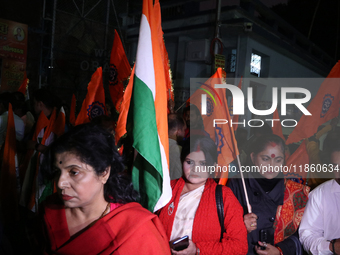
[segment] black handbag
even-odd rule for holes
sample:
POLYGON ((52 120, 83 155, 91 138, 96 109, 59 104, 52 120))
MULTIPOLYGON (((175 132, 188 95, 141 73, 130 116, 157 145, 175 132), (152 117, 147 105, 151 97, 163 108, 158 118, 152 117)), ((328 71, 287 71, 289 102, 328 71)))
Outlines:
POLYGON ((216 186, 215 195, 217 210, 217 212, 221 229, 220 241, 221 243, 223 236, 224 231, 225 233, 224 220, 224 209, 223 202, 222 189, 222 185, 218 185, 216 186))

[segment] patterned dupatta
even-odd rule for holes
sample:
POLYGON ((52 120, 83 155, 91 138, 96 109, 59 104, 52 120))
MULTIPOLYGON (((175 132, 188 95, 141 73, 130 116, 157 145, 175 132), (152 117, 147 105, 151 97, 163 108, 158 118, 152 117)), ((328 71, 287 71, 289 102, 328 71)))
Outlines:
POLYGON ((285 179, 285 185, 284 198, 283 205, 279 205, 277 209, 276 216, 274 224, 274 243, 276 244, 284 240, 290 236, 295 233, 301 221, 308 198, 310 187, 300 184, 290 180, 285 179))

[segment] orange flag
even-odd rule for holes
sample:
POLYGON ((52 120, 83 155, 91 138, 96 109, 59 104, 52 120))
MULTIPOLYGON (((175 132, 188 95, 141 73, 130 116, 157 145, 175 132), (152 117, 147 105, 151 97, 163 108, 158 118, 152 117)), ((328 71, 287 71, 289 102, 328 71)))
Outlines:
MULTIPOLYGON (((240 115, 233 115, 233 100, 231 105, 232 105, 231 113, 232 121, 234 123, 238 122, 239 116, 240 115)), ((241 90, 242 88, 242 76, 239 82, 238 88, 241 90)), ((237 127, 238 129, 238 124, 234 124, 233 123, 233 128, 236 133, 237 127)))
MULTIPOLYGON (((37 190, 38 174, 40 170, 40 166, 42 162, 42 157, 41 159, 42 154, 38 153, 38 160, 37 160, 35 168, 36 170, 33 181, 33 187, 31 193, 30 200, 28 206, 29 209, 32 210, 37 211, 36 209, 38 205, 38 201, 42 193, 39 188, 40 194, 36 194, 37 190)), ((41 144, 47 146, 51 144, 54 140, 54 134, 53 132, 56 120, 56 109, 54 109, 50 118, 49 122, 47 126, 43 131, 44 132, 43 136, 41 140, 41 144)))
POLYGON ((76 104, 76 98, 74 94, 72 96, 70 111, 69 121, 72 126, 75 126, 76 116, 75 118, 76 104))
MULTIPOLYGON (((115 132, 115 137, 116 143, 117 145, 122 136, 124 136, 127 132, 126 127, 128 114, 130 105, 133 88, 133 79, 135 71, 135 65, 132 70, 129 82, 125 90, 121 106, 121 111, 116 125, 115 132)), ((122 150, 120 150, 120 153, 122 153, 122 150)))
POLYGON ((0 198, 1 208, 2 214, 5 220, 14 220, 18 218, 18 210, 17 187, 16 164, 15 160, 16 154, 16 137, 15 128, 14 117, 11 104, 9 104, 8 114, 8 118, 6 136, 4 146, 2 166, 0 173, 0 198))
POLYGON ((26 95, 26 91, 28 83, 28 79, 26 74, 26 70, 24 73, 24 77, 23 81, 21 85, 18 89, 17 91, 23 93, 25 95, 26 95))
POLYGON ((86 98, 83 101, 81 110, 78 115, 75 124, 76 125, 87 123, 97 116, 106 115, 105 98, 102 75, 102 67, 99 67, 96 71, 92 76, 90 83, 88 85, 86 98))
POLYGON ((125 53, 124 49, 118 33, 115 29, 115 33, 110 59, 110 68, 109 83, 109 87, 111 98, 115 107, 118 112, 120 112, 122 100, 124 92, 124 81, 127 80, 131 72, 131 67, 129 63, 125 53))
MULTIPOLYGON (((174 100, 174 97, 172 89, 172 80, 171 76, 170 63, 167 50, 166 49, 163 34, 161 23, 161 10, 160 5, 158 0, 156 0, 154 6, 155 19, 156 21, 157 26, 158 40, 160 43, 161 58, 162 58, 164 69, 166 83, 167 95, 167 100, 171 99, 174 100)), ((170 113, 170 111, 168 108, 168 113, 170 113)))
POLYGON ((303 115, 300 119, 297 125, 289 136, 287 140, 286 144, 294 143, 306 138, 313 136, 317 131, 318 127, 324 123, 338 116, 339 112, 340 90, 339 79, 330 79, 333 78, 340 78, 340 59, 333 68, 325 80, 321 85, 316 95, 313 99, 309 105, 307 109, 312 115, 303 115))
MULTIPOLYGON (((273 134, 280 136, 284 141, 286 140, 284 136, 283 135, 282 130, 281 121, 273 121, 273 126, 272 128, 273 134)), ((273 119, 277 119, 280 120, 280 119, 277 109, 276 109, 273 114, 273 119)))
POLYGON ((58 137, 60 137, 63 133, 64 135, 65 129, 65 121, 66 123, 65 116, 65 112, 63 107, 61 107, 61 108, 58 115, 56 119, 53 127, 53 131, 52 132, 58 137))
MULTIPOLYGON (((218 165, 222 167, 227 165, 236 159, 239 154, 233 128, 229 126, 231 118, 230 116, 226 98, 226 88, 214 88, 215 84, 222 84, 222 69, 218 68, 217 72, 190 97, 190 102, 198 107, 201 112, 201 95, 206 93, 207 97, 208 110, 207 115, 202 115, 205 130, 216 143, 218 151, 218 165), (227 123, 213 125, 215 119, 220 119, 228 121, 227 123)), ((225 185, 228 172, 224 172, 223 179, 221 183, 225 185)))
POLYGON ((284 174, 285 178, 289 178, 292 179, 297 182, 302 184, 306 184, 307 175, 308 171, 304 171, 305 164, 309 164, 309 157, 306 148, 306 144, 304 140, 299 147, 297 149, 288 159, 286 163, 287 168, 288 166, 289 172, 284 172, 284 174))

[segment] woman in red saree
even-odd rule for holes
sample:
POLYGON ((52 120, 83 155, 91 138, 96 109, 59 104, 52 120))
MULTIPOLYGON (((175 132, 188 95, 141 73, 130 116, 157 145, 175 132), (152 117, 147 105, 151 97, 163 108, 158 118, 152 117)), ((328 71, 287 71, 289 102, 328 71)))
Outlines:
POLYGON ((58 192, 54 194, 45 201, 42 212, 45 234, 47 241, 44 250, 46 254, 169 254, 170 250, 164 230, 158 218, 135 202, 137 196, 129 179, 123 174, 124 166, 114 144, 114 137, 102 128, 88 124, 76 127, 71 131, 59 138, 52 146, 47 156, 47 171, 55 175, 58 192))

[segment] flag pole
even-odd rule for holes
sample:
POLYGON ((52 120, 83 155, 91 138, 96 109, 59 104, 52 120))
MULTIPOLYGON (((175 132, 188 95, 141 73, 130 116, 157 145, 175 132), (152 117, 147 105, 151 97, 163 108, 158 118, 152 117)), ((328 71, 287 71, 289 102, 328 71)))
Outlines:
POLYGON ((237 160, 240 171, 241 178, 244 191, 246 201, 248 212, 248 213, 252 213, 252 210, 250 205, 248 196, 247 191, 247 190, 244 179, 243 172, 241 170, 241 165, 239 155, 237 155, 237 160))
POLYGON ((175 111, 177 114, 178 110, 180 110, 187 102, 186 101, 175 111))

